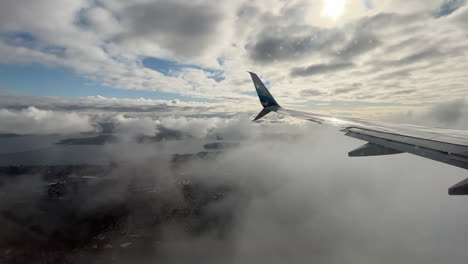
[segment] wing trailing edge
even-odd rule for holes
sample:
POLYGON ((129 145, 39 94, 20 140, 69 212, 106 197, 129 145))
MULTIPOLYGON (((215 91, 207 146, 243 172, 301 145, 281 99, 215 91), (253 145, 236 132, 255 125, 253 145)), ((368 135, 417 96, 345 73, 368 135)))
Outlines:
POLYGON ((360 147, 357 148, 349 152, 348 151, 348 156, 351 157, 357 157, 372 156, 389 155, 403 153, 403 151, 397 150, 380 145, 373 143, 369 142, 360 147))
POLYGON ((448 189, 448 194, 451 195, 468 195, 468 178, 456 184, 448 189))

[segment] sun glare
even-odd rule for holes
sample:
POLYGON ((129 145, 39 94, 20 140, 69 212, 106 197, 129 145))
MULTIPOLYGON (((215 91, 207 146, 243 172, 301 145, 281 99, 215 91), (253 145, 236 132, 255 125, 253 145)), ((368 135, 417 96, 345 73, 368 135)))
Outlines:
POLYGON ((335 19, 342 15, 343 13, 346 2, 346 0, 323 0, 323 3, 322 16, 329 17, 335 19))

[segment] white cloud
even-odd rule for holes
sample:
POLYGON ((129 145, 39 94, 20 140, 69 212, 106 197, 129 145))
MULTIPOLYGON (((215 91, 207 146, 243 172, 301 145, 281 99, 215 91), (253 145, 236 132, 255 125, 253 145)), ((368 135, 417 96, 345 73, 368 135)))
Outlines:
POLYGON ((124 136, 131 136, 140 135, 153 136, 157 133, 156 122, 151 119, 147 117, 137 118, 127 118, 122 115, 117 115, 110 120, 115 124, 116 128, 116 133, 120 134, 124 136))
POLYGON ((88 116, 70 112, 64 112, 41 110, 34 107, 27 107, 29 108, 19 111, 4 109, 0 109, 0 132, 4 133, 27 134, 74 134, 84 132, 94 131, 94 126, 91 124, 88 116))
POLYGON ((406 111, 388 113, 380 118, 386 119, 392 122, 399 123, 417 124, 432 127, 448 128, 466 130, 468 129, 468 105, 466 99, 459 99, 434 105, 428 108, 410 109, 406 111))

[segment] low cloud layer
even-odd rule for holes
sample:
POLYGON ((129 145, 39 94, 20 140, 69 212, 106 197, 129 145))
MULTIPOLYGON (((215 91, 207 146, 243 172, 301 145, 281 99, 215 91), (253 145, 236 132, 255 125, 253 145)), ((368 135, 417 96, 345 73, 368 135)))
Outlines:
POLYGON ((74 134, 82 132, 88 132, 96 130, 92 124, 91 125, 90 118, 86 115, 81 115, 76 113, 66 112, 60 112, 43 110, 33 107, 29 107, 19 111, 3 109, 0 109, 0 132, 3 133, 26 134, 74 134))
MULTIPOLYGON (((252 123, 246 118, 235 118, 224 120, 213 118, 188 120, 184 118, 176 119, 161 119, 160 124, 179 130, 186 134, 194 133, 203 138, 216 134, 228 140, 240 140, 240 146, 227 151, 214 160, 195 160, 186 164, 180 169, 192 177, 209 185, 224 184, 238 186, 240 192, 213 206, 214 211, 234 210, 235 220, 227 237, 219 240, 213 233, 195 237, 185 235, 182 230, 168 228, 162 235, 171 239, 176 231, 182 240, 174 244, 162 244, 162 254, 169 257, 167 263, 177 263, 197 259, 209 263, 217 263, 220 259, 233 263, 283 263, 287 261, 298 263, 393 263, 397 262, 426 263, 439 263, 440 259, 449 260, 455 263, 463 262, 466 239, 465 225, 458 220, 468 216, 463 211, 464 197, 449 197, 446 189, 466 176, 463 170, 407 154, 380 157, 348 158, 346 152, 364 143, 344 136, 334 129, 303 121, 278 119, 273 116, 267 119, 275 122, 252 123), (451 245, 444 248, 440 244, 451 245)), ((149 157, 157 157, 157 151, 151 152, 150 147, 145 147, 149 157)), ((171 175, 170 170, 162 169, 161 175, 171 175)), ((133 162, 143 165, 144 159, 136 158, 133 162)), ((132 147, 125 144, 125 150, 131 152, 132 147)), ((134 146, 135 152, 143 149, 139 146, 134 146)), ((157 171, 167 165, 157 165, 157 171)), ((115 155, 121 152, 111 151, 115 155)))
POLYGON ((422 111, 414 111, 410 110, 405 112, 393 113, 386 116, 383 118, 395 123, 399 123, 416 124, 431 127, 448 128, 466 130, 468 129, 468 106, 467 101, 463 99, 456 100, 437 104, 422 111))
MULTIPOLYGON (((162 196, 178 204, 183 191, 171 180, 181 175, 210 186, 222 185, 236 186, 237 191, 208 207, 211 212, 233 212, 233 222, 225 226, 229 230, 221 238, 214 233, 193 234, 187 231, 182 223, 173 222, 163 226, 154 236, 157 241, 147 241, 142 254, 128 256, 119 254, 119 263, 143 262, 182 263, 190 261, 218 264, 220 260, 230 263, 344 263, 440 263, 441 259, 455 263, 464 263, 467 238, 465 222, 460 220, 467 218, 465 197, 449 197, 446 188, 467 176, 463 170, 407 154, 381 157, 348 158, 346 152, 364 143, 344 136, 340 131, 308 122, 287 122, 270 118, 273 122, 251 123, 248 119, 238 118, 223 121, 215 118, 192 120, 184 119, 160 120, 161 124, 179 129, 184 133, 194 133, 203 138, 206 130, 228 139, 239 138, 240 145, 221 154, 214 159, 194 159, 173 170, 163 151, 171 142, 158 145, 123 142, 108 146, 106 155, 117 159, 125 157, 126 162, 116 165, 111 174, 127 184, 130 177, 148 178, 159 187, 162 196)), ((104 188, 101 192, 93 195, 86 205, 91 206, 121 200, 125 192, 120 189, 104 188)), ((107 260, 113 256, 108 249, 92 253, 93 259, 107 260)), ((17 182, 15 190, 29 190, 27 181, 17 182)), ((146 212, 137 212, 132 221, 136 224, 146 212)), ((179 144, 191 144, 186 139, 179 144)), ((144 119, 139 122, 155 123, 144 119)))

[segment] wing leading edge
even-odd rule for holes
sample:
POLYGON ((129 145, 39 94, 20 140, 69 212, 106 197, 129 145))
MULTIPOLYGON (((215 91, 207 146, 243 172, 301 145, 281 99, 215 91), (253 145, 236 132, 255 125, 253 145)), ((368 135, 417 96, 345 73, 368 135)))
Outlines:
MULTIPOLYGON (((259 119, 271 112, 276 112, 283 115, 296 117, 321 124, 326 124, 338 127, 348 136, 368 142, 362 146, 349 152, 347 156, 354 157, 386 155, 404 153, 408 153, 462 168, 468 170, 468 131, 432 128, 408 125, 399 125, 381 122, 372 122, 357 118, 339 118, 329 115, 318 114, 284 109, 279 105, 255 73, 249 72, 251 76, 258 95, 263 108, 254 121, 259 119)), ((468 195, 468 178, 448 189, 450 195, 468 195)))

